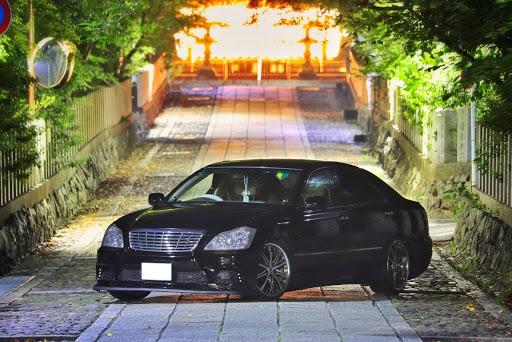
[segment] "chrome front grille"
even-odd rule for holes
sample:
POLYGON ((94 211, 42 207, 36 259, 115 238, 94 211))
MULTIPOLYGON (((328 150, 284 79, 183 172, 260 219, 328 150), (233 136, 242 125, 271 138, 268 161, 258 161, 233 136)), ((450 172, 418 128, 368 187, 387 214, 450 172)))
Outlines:
POLYGON ((130 247, 134 250, 148 252, 162 252, 166 253, 177 252, 189 252, 194 250, 197 246, 203 235, 203 232, 197 231, 162 229, 144 230, 140 229, 138 230, 134 230, 129 233, 129 237, 130 247))

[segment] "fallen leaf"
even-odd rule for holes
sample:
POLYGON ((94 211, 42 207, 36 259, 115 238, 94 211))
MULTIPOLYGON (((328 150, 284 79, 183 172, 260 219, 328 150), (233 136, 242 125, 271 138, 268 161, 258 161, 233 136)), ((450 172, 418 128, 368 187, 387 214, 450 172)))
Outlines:
POLYGON ((192 317, 192 314, 188 314, 187 317, 192 317))
POLYGON ((117 318, 115 317, 111 317, 108 319, 114 320, 117 318))
POLYGON ((149 327, 143 330, 151 330, 151 326, 147 326, 149 327))
POLYGON ((107 335, 105 336, 111 337, 114 335, 111 333, 107 333, 107 335))

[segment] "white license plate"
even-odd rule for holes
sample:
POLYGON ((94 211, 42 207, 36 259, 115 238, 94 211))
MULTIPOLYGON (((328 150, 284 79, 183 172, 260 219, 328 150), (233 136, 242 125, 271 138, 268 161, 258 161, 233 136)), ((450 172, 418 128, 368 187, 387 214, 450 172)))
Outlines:
POLYGON ((141 263, 141 279, 144 280, 167 281, 172 281, 172 263, 141 263))

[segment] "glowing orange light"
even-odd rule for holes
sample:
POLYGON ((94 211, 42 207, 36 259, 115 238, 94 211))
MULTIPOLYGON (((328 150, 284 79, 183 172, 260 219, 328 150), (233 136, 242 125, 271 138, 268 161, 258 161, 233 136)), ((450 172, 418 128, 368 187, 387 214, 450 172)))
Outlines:
MULTIPOLYGON (((280 10, 269 8, 249 9, 243 4, 238 5, 220 5, 202 9, 200 13, 210 22, 224 22, 226 27, 212 26, 210 30, 210 35, 216 42, 211 45, 211 57, 220 59, 257 58, 279 59, 300 58, 304 56, 305 46, 298 42, 305 37, 305 26, 309 20, 326 20, 326 28, 310 28, 310 37, 318 42, 311 45, 311 58, 333 58, 338 55, 341 38, 343 34, 339 26, 329 25, 329 20, 337 14, 333 11, 326 13, 320 13, 318 9, 313 9, 302 12, 297 12, 290 10, 280 10), (288 21, 292 18, 300 18, 300 22, 295 25, 277 25, 283 21, 288 21), (258 15, 257 22, 249 24, 254 13, 258 15), (326 42, 324 57, 323 42, 326 42)), ((202 38, 207 30, 198 28, 189 30, 188 36, 184 31, 176 34, 178 57, 185 60, 190 58, 193 62, 204 57, 204 45, 198 43, 191 35, 202 38)), ((186 9, 181 12, 188 15, 192 13, 191 9, 186 9)))

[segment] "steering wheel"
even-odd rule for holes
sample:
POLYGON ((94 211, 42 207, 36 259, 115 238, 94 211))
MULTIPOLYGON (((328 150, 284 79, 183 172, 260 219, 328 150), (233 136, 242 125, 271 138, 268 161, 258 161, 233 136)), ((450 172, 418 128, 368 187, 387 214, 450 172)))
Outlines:
POLYGON ((199 197, 202 198, 206 198, 216 201, 222 201, 224 200, 220 197, 212 194, 205 194, 199 197))

